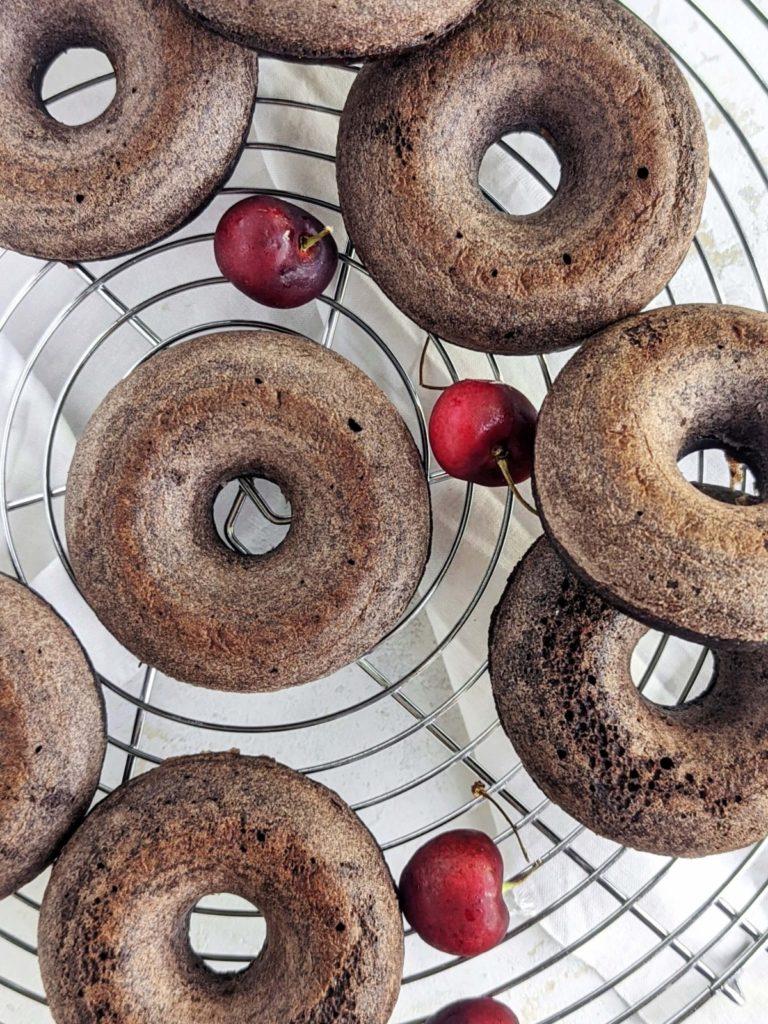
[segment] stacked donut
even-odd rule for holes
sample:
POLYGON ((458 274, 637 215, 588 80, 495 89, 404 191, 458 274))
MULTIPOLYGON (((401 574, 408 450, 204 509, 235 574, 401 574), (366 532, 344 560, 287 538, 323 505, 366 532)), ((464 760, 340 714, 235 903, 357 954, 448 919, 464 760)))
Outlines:
POLYGON ((712 305, 660 310, 619 323, 586 343, 557 380, 541 411, 536 451, 535 491, 548 539, 537 542, 513 574, 490 629, 490 671, 500 719, 530 773, 547 795, 596 832, 645 851, 690 856, 711 854, 746 846, 768 833, 768 707, 765 696, 768 679, 768 511, 763 501, 730 490, 696 488, 685 480, 677 466, 678 458, 705 447, 720 447, 753 470, 761 493, 768 468, 768 316, 746 310, 712 305), (653 705, 634 688, 629 672, 631 651, 649 626, 715 647, 713 684, 701 698, 673 709, 653 705))

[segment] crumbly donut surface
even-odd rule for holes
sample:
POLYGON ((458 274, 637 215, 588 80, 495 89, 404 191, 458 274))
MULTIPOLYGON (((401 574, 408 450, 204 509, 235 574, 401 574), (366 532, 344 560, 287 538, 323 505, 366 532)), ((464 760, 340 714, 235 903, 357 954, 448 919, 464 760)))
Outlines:
POLYGON ((267 758, 244 757, 230 751, 177 758, 117 789, 99 805, 69 843, 56 866, 44 898, 39 929, 40 966, 51 1010, 58 1024, 274 1024, 323 1024, 340 1019, 351 1024, 387 1024, 399 991, 403 959, 403 928, 394 885, 376 842, 359 819, 334 792, 267 758), (214 974, 191 949, 188 934, 189 914, 202 896, 221 892, 232 892, 252 902, 266 917, 267 942, 255 962, 239 974, 214 974))
POLYGON ((414 594, 425 568, 431 537, 430 499, 423 465, 408 428, 387 396, 353 363, 306 339, 266 331, 212 334, 158 353, 112 390, 96 412, 79 440, 68 480, 65 523, 71 562, 83 593, 105 625, 131 652, 175 678, 219 689, 243 691, 274 690, 324 677, 368 652, 395 626, 414 594), (242 477, 262 477, 277 484, 291 503, 293 520, 283 543, 264 555, 248 557, 227 548, 217 534, 213 517, 214 501, 223 484, 242 477))
POLYGON ((570 572, 544 537, 536 543, 515 570, 494 616, 490 637, 490 674, 499 717, 527 771, 549 798, 594 832, 630 847, 662 855, 691 857, 715 854, 747 846, 768 834, 768 767, 764 739, 768 726, 768 655, 765 649, 752 652, 718 651, 713 685, 703 697, 681 707, 663 708, 644 699, 630 677, 630 656, 646 628, 614 609, 570 572))
POLYGON ((707 142, 702 120, 688 85, 659 38, 615 0, 488 0, 463 26, 434 48, 364 67, 353 86, 341 119, 337 166, 341 203, 347 228, 366 267, 389 297, 423 328, 469 348, 513 355, 567 348, 604 326, 641 309, 664 288, 683 260, 699 224, 708 176, 707 142), (500 213, 478 186, 478 175, 487 147, 514 130, 538 132, 551 142, 563 165, 560 187, 549 205, 529 217, 500 213))
POLYGON ((69 627, 41 597, 11 578, 0 574, 0 900, 34 878, 52 859, 86 812, 97 787, 106 748, 106 722, 102 695, 89 660, 69 627))
POLYGON ((199 27, 169 0, 5 0, 0 5, 0 181, 0 246, 36 257, 70 262, 108 258, 138 249, 166 236, 191 218, 213 195, 239 157, 250 126, 257 85, 256 55, 199 27), (52 59, 72 46, 96 47, 108 55, 116 72, 116 95, 106 111, 89 124, 64 126, 48 114, 40 99, 41 80, 52 59))

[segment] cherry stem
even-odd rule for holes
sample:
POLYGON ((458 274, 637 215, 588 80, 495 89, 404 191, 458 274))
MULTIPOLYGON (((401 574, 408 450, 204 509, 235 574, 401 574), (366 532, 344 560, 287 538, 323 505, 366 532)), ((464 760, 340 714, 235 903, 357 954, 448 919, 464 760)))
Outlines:
POLYGON ((301 251, 306 252, 310 250, 322 240, 333 233, 333 227, 325 227, 323 230, 316 234, 303 237, 300 245, 301 251))
POLYGON ((529 855, 523 843, 522 839, 516 826, 507 812, 498 801, 488 792, 484 782, 478 781, 472 786, 472 794, 476 797, 481 797, 491 803, 505 819, 514 833, 524 858, 529 863, 523 869, 504 883, 502 887, 502 893, 506 895, 510 891, 518 886, 537 870, 544 863, 541 858, 531 863, 529 855))
POLYGON ((419 384, 422 389, 443 392, 451 385, 439 386, 433 385, 425 383, 424 375, 427 353, 432 336, 428 335, 422 350, 419 366, 419 384))
POLYGON ((509 466, 508 457, 508 453, 503 446, 497 445, 492 451, 492 455, 501 471, 510 490, 515 497, 528 511, 537 516, 539 515, 537 509, 526 500, 517 487, 512 477, 509 466))
POLYGON ((489 802, 499 811, 510 826, 517 840, 524 858, 527 861, 531 861, 515 824, 507 812, 501 805, 488 791, 484 783, 477 781, 472 788, 472 794, 476 797, 481 797, 489 802))
POLYGON ((536 871, 540 868, 543 863, 543 859, 538 859, 527 866, 508 880, 502 886, 502 894, 505 895, 512 891, 525 881, 536 871))

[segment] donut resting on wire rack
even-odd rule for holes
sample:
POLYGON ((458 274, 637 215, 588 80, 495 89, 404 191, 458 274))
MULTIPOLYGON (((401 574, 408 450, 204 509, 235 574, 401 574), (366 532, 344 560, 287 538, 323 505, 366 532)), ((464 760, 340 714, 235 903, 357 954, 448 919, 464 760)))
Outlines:
POLYGON ((39 258, 71 262, 112 257, 141 248, 171 233, 194 215, 209 200, 233 168, 244 145, 251 122, 257 82, 256 56, 198 27, 169 0, 5 0, 0 7, 0 180, 0 245, 39 258), (115 68, 116 94, 109 108, 92 122, 74 127, 57 122, 39 100, 43 73, 55 57, 72 45, 102 48, 115 68))
POLYGON ((394 884, 375 840, 350 808, 332 791, 271 760, 227 752, 177 758, 119 788, 97 807, 62 853, 45 895, 40 919, 39 956, 46 992, 57 1024, 191 1024, 319 1024, 339 1020, 354 1024, 387 1024, 399 992, 403 958, 403 927, 394 884), (255 904, 266 918, 267 940, 255 962, 239 974, 215 975, 193 951, 188 938, 189 915, 203 895, 231 891, 255 904))
POLYGON ((667 284, 687 253, 701 218, 708 173, 707 141, 701 117, 688 86, 666 48, 646 26, 614 0, 490 0, 456 32, 432 49, 368 66, 357 77, 341 118, 337 165, 341 203, 349 233, 366 267, 388 296, 420 326, 452 342, 477 350, 511 354, 547 352, 572 345, 600 328, 643 307, 667 284), (562 164, 561 184, 550 203, 532 216, 512 216, 494 207, 478 186, 482 158, 490 146, 511 131, 537 132, 550 141, 562 164))
POLYGON ((12 579, 0 573, 0 900, 37 876, 52 859, 86 813, 98 784, 107 743, 104 703, 90 661, 70 628, 40 596, 12 579))
POLYGON ((479 0, 305 0, 298 7, 290 3, 274 3, 269 0, 178 0, 181 4, 208 27, 244 44, 270 53, 289 57, 323 59, 353 59, 379 57, 430 44, 461 22, 478 6, 479 0))
POLYGON ((641 696, 629 674, 630 655, 647 628, 613 608, 570 572, 544 537, 533 546, 515 570, 493 620, 490 636, 490 674, 500 720, 528 772, 549 798, 592 831, 627 846, 658 854, 691 857, 721 853, 750 845, 768 835, 768 759, 765 755, 765 736, 768 731, 768 650, 715 653, 715 674, 710 689, 695 701, 676 707, 659 707, 641 696))
POLYGON ((222 690, 251 691, 277 690, 325 676, 366 654, 396 625, 414 594, 427 562, 431 536, 430 499, 423 465, 407 427, 390 401, 360 369, 328 349, 297 336, 253 331, 210 335, 161 351, 114 388, 94 414, 78 444, 68 479, 66 528, 71 564, 82 592, 104 624, 132 653, 177 679, 222 690), (264 477, 281 487, 294 512, 289 534, 277 548, 263 555, 247 556, 228 549, 217 534, 212 511, 217 492, 230 481, 247 476, 264 477))

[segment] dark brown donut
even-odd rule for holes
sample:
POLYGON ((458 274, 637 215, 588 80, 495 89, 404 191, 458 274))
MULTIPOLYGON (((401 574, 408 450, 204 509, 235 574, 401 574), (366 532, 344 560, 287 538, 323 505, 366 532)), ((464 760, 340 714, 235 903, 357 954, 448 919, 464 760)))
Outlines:
POLYGON ((361 370, 343 358, 305 339, 256 331, 207 336, 167 350, 141 366, 107 396, 80 438, 69 476, 66 506, 66 530, 71 561, 80 588, 108 629, 139 658, 182 680, 224 690, 275 690, 327 675, 366 653, 393 627, 413 596, 427 561, 431 534, 430 503, 424 469, 408 429, 388 399, 361 370), (263 556, 245 557, 228 550, 216 534, 212 511, 217 490, 231 479, 254 474, 279 484, 294 510, 291 531, 279 547, 263 556))
POLYGON ((708 173, 707 142, 701 118, 688 86, 662 43, 633 15, 613 0, 488 0, 473 18, 435 48, 365 68, 354 84, 341 120, 337 169, 342 208, 351 238, 371 274, 395 303, 425 329, 468 348, 511 354, 542 352, 566 347, 623 316, 637 312, 664 287, 684 258, 700 220, 708 173), (552 142, 563 166, 558 195, 541 211, 527 218, 498 213, 478 188, 478 171, 487 148, 512 130, 539 132, 552 142))
POLYGON ((257 64, 254 54, 201 30, 170 0, 5 0, 0 7, 0 180, 0 246, 41 258, 71 261, 109 258, 143 247, 177 229, 208 201, 235 164, 249 129, 257 82, 257 64), (93 46, 106 52, 116 71, 117 93, 110 107, 92 123, 72 127, 60 123, 47 113, 39 97, 44 71, 58 54, 72 46, 93 46))
POLYGON ((768 315, 737 308, 707 305, 663 309, 619 323, 587 342, 561 373, 543 406, 539 419, 534 474, 538 507, 548 534, 574 570, 613 603, 650 625, 704 643, 750 646, 768 643, 768 505, 725 505, 700 492, 684 479, 677 466, 678 458, 704 447, 720 446, 754 469, 762 495, 768 480, 768 315))
POLYGON ((327 1024, 386 1024, 399 992, 403 958, 403 927, 393 882, 376 842, 359 819, 335 793, 266 758, 243 757, 233 752, 177 758, 119 788, 97 807, 64 850, 45 893, 39 927, 40 966, 51 1010, 58 1024, 327 1024), (188 938, 188 917, 200 897, 217 892, 235 892, 255 904, 266 917, 267 942, 255 962, 241 974, 214 975, 191 949, 188 938))
POLYGON ((209 27, 247 46, 289 57, 324 59, 353 59, 379 57, 432 43, 462 21, 478 6, 479 0, 305 0, 299 6, 267 0, 178 0, 181 4, 209 27))
POLYGON ((596 833, 638 849, 663 855, 702 856, 741 848, 763 838, 768 832, 768 754, 764 745, 768 727, 768 650, 717 653, 714 686, 702 697, 682 707, 662 708, 647 701, 633 685, 629 672, 630 655, 646 628, 617 611, 570 573, 545 538, 538 541, 515 570, 493 620, 490 639, 490 673, 498 711, 505 730, 529 774, 548 797, 596 833))
POLYGON ((47 603, 29 589, 0 573, 0 900, 41 873, 86 813, 97 787, 106 748, 106 722, 102 695, 89 660, 69 627, 47 603))

